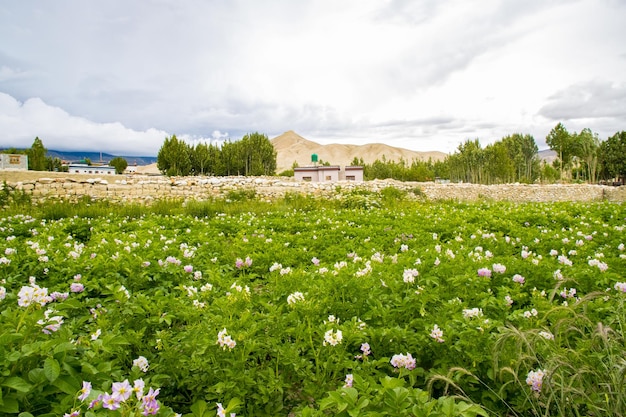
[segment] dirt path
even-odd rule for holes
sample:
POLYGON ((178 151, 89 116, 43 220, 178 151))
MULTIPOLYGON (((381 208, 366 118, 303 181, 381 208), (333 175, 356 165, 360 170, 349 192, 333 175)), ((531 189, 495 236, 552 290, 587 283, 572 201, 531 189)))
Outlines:
MULTIPOLYGON (((0 183, 6 182, 9 183, 14 183, 28 181, 34 181, 40 178, 74 178, 79 181, 98 177, 103 178, 109 176, 81 175, 83 174, 70 174, 66 172, 33 171, 19 170, 21 171, 13 170, 0 170, 0 183)), ((112 175, 113 178, 118 179, 123 179, 125 176, 112 175)))

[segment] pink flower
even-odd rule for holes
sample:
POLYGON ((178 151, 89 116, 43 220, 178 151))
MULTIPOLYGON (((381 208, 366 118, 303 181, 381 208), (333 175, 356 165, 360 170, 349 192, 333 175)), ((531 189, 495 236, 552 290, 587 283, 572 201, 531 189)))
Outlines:
POLYGON ((408 370, 413 370, 416 366, 416 361, 409 352, 405 355, 399 354, 394 355, 389 362, 396 368, 404 368, 408 370))
POLYGON ((354 379, 353 374, 347 374, 345 380, 344 386, 345 388, 349 388, 353 386, 353 383, 354 379))
POLYGON ((437 324, 435 324, 430 334, 430 337, 436 340, 437 342, 442 343, 444 342, 443 335, 443 331, 439 328, 437 324))
POLYGON ((515 282, 520 284, 524 284, 525 280, 525 278, 519 274, 515 274, 512 279, 514 283, 515 282))
POLYGON ((130 396, 133 390, 133 389, 130 385, 127 379, 122 382, 114 382, 112 385, 112 395, 117 397, 122 402, 127 400, 130 396))
POLYGON ((193 271, 193 266, 191 265, 185 265, 184 267, 184 271, 187 273, 192 273, 193 271))
POLYGON ((241 269, 244 265, 244 261, 242 259, 238 258, 237 257, 235 264, 236 268, 241 269))
POLYGON ((80 283, 76 282, 75 282, 70 285, 70 291, 74 293, 79 293, 84 291, 84 285, 80 283))
POLYGON ((530 371, 527 376, 526 383, 530 386, 533 391, 540 392, 542 387, 543 381, 545 374, 545 370, 540 369, 536 371, 530 371))
POLYGON ((478 276, 483 277, 491 277, 491 270, 487 268, 482 268, 477 271, 478 272, 478 276))
POLYGON ((115 410, 119 408, 120 406, 119 398, 114 395, 111 395, 107 393, 105 393, 102 397, 102 404, 103 408, 106 408, 110 410, 115 410))
POLYGON ((311 261, 315 266, 318 266, 320 262, 319 258, 313 257, 311 261))
POLYGON ((88 397, 91 392, 92 387, 90 382, 87 381, 83 381, 82 385, 82 389, 79 391, 80 393, 78 397, 79 401, 83 401, 88 397))

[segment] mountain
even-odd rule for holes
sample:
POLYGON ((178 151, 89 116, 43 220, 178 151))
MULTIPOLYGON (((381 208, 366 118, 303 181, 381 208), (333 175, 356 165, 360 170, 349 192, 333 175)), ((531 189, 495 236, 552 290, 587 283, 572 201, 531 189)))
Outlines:
MULTIPOLYGON (((119 156, 125 159, 129 165, 133 165, 142 166, 156 163, 158 157, 154 156, 131 156, 115 155, 107 153, 94 152, 90 151, 68 151, 48 150, 46 156, 53 158, 58 158, 65 162, 74 163, 79 163, 87 158, 93 163, 98 163, 100 162, 107 163, 112 159, 119 156)), ((18 149, 18 151, 22 151, 25 149, 18 149)), ((4 149, 0 149, 1 152, 4 149)))
POLYGON ((447 154, 438 151, 428 152, 419 152, 391 146, 379 143, 360 145, 352 145, 336 144, 322 145, 304 138, 293 131, 288 131, 270 140, 277 153, 277 173, 291 169, 295 161, 300 166, 311 165, 311 154, 317 154, 320 161, 342 166, 350 165, 355 157, 363 160, 366 164, 370 164, 377 160, 382 160, 383 156, 388 161, 398 161, 402 159, 409 163, 415 160, 422 160, 426 161, 430 158, 434 161, 444 160, 447 154))
POLYGON ((546 163, 551 164, 554 160, 558 159, 558 154, 554 151, 549 149, 545 149, 538 152, 538 156, 541 161, 545 161, 546 163))

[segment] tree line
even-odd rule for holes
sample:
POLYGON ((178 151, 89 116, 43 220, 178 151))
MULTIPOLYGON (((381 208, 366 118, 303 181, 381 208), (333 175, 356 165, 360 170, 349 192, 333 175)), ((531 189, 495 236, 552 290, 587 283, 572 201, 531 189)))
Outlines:
POLYGON ((199 143, 194 146, 189 144, 173 135, 166 138, 157 155, 157 167, 164 175, 173 176, 202 175, 225 176, 237 175, 254 176, 268 176, 275 175, 276 167, 276 150, 266 135, 256 132, 245 135, 241 140, 224 142, 220 147, 214 144, 199 143))
POLYGON ((371 164, 365 164, 362 159, 355 158, 352 164, 364 166, 364 180, 391 178, 406 181, 427 181, 437 178, 458 182, 485 184, 512 183, 517 182, 527 183, 538 182, 573 181, 595 183, 601 180, 618 179, 622 184, 626 178, 626 131, 618 132, 604 141, 600 141, 597 134, 588 129, 570 133, 560 122, 547 135, 546 142, 551 150, 556 152, 557 157, 551 165, 539 159, 537 143, 532 135, 518 133, 507 136, 492 144, 482 147, 478 139, 468 140, 459 145, 455 152, 449 155, 442 161, 395 161, 377 160, 371 164))
MULTIPOLYGON (((68 172, 68 166, 64 165, 62 160, 57 157, 52 157, 47 155, 48 150, 44 145, 42 140, 37 136, 30 148, 24 149, 9 148, 1 151, 1 153, 8 154, 25 154, 28 158, 28 169, 35 171, 68 172)), ((115 167, 117 175, 124 172, 128 165, 127 161, 122 157, 116 156, 109 161, 109 165, 115 167)), ((82 161, 88 165, 92 165, 90 158, 86 158, 82 161)))

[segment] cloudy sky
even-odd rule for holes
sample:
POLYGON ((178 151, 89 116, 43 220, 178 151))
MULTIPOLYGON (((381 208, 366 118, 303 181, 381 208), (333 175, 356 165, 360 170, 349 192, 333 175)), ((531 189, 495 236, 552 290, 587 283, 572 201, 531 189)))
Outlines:
POLYGON ((271 138, 289 130, 320 143, 360 144, 378 142, 414 150, 452 152, 464 140, 479 138, 484 146, 514 132, 533 134, 541 150, 551 128, 561 121, 570 132, 589 127, 603 139, 626 128, 626 0, 113 0, 101 1, 63 0, 0 0, 0 147, 29 147, 38 135, 49 149, 90 150, 129 155, 155 155, 168 134, 191 141, 237 139, 246 133, 258 131, 271 138))

